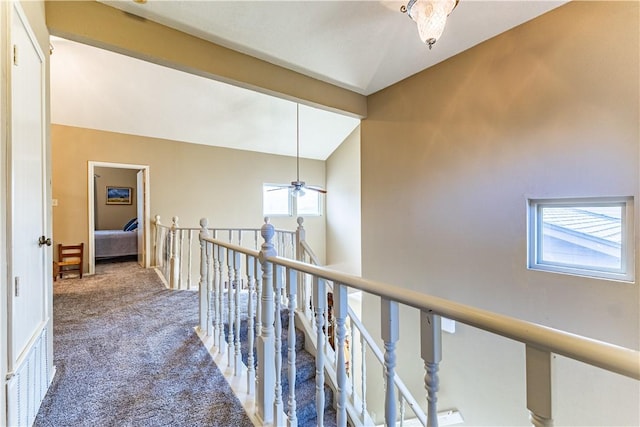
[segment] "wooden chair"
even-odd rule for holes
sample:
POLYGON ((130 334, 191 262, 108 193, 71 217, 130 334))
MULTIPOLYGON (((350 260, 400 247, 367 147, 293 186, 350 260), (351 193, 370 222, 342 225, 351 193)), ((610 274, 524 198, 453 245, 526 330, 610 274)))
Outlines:
POLYGON ((68 245, 58 244, 58 265, 60 278, 63 278, 63 274, 72 272, 79 274, 79 277, 82 278, 83 270, 83 252, 84 244, 82 243, 76 245, 68 245))

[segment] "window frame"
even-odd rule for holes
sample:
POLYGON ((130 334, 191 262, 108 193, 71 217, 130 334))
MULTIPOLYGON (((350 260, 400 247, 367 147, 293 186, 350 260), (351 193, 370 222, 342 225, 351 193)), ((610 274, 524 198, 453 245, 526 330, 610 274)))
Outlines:
POLYGON ((527 199, 527 269, 587 277, 635 283, 634 199, 631 195, 627 197, 601 197, 581 198, 527 199), (542 260, 542 247, 541 242, 543 237, 542 222, 542 210, 546 207, 613 207, 618 205, 621 209, 621 260, 619 269, 611 269, 603 267, 594 267, 574 265, 542 260))
POLYGON ((324 207, 323 203, 323 199, 320 192, 315 191, 311 190, 305 190, 305 196, 311 195, 309 194, 314 192, 317 199, 317 204, 318 210, 314 213, 307 213, 301 214, 298 209, 298 203, 299 197, 295 197, 290 193, 290 198, 294 199, 294 211, 296 216, 314 217, 318 217, 323 215, 324 207))
POLYGON ((300 214, 298 211, 298 198, 293 196, 291 189, 282 189, 281 191, 287 191, 288 210, 288 214, 278 213, 267 213, 265 209, 265 194, 268 187, 274 188, 279 187, 287 186, 290 184, 263 183, 262 191, 263 201, 262 205, 263 209, 263 215, 271 217, 292 217, 294 216, 317 217, 323 216, 324 212, 324 202, 320 192, 310 190, 306 190, 306 194, 316 193, 318 204, 318 211, 315 213, 308 213, 300 214))
POLYGON ((289 189, 285 189, 279 190, 287 193, 288 211, 286 214, 282 213, 266 213, 265 195, 268 187, 277 188, 275 187, 280 187, 285 184, 263 183, 262 189, 263 201, 262 200, 263 214, 264 216, 275 217, 292 217, 294 212, 292 200, 291 193, 289 189))

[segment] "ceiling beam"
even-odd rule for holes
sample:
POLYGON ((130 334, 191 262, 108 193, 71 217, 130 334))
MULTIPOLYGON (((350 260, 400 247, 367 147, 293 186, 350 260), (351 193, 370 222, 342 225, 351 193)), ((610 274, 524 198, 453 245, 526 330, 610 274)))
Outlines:
POLYGON ((230 49, 94 1, 46 1, 46 23, 51 34, 208 78, 311 106, 348 115, 357 118, 366 118, 367 109, 366 96, 357 93, 230 49))

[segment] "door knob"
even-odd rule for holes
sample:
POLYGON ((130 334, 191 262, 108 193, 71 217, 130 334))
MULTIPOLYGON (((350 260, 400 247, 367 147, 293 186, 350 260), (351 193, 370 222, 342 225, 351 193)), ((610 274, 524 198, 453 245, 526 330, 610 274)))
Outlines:
POLYGON ((46 238, 45 236, 41 236, 38 241, 39 246, 42 247, 43 245, 50 246, 52 245, 52 242, 51 238, 46 238))

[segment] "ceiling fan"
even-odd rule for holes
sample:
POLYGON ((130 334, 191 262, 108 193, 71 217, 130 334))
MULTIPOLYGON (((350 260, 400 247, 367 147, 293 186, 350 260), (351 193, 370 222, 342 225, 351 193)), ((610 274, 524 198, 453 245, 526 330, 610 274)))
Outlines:
POLYGON ((294 197, 301 197, 305 195, 307 190, 315 191, 319 193, 326 194, 326 190, 320 187, 316 186, 307 185, 304 181, 300 181, 299 174, 299 166, 300 160, 299 147, 300 143, 299 139, 299 104, 296 104, 296 176, 296 180, 292 181, 290 185, 275 185, 276 188, 267 191, 275 191, 283 189, 288 189, 294 197))

